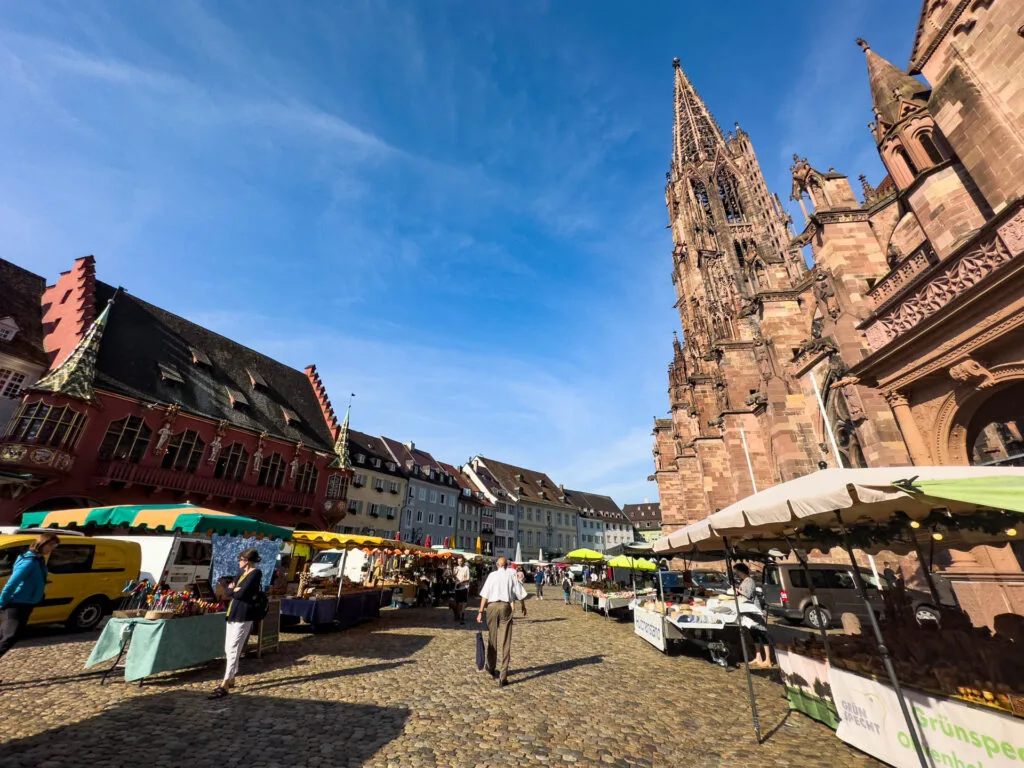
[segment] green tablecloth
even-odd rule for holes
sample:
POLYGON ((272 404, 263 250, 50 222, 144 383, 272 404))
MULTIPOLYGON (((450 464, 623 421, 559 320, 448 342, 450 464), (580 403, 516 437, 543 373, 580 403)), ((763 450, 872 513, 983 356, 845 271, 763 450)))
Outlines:
POLYGON ((182 669, 201 664, 224 656, 225 626, 225 613, 217 613, 198 616, 161 620, 110 618, 86 663, 87 668, 117 656, 129 632, 131 637, 125 661, 125 681, 138 680, 155 673, 182 669))

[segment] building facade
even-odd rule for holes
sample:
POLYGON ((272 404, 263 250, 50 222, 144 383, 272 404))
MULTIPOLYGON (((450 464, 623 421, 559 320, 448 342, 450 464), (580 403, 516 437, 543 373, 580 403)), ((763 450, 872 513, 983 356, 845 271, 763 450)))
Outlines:
POLYGON ((577 509, 576 523, 579 546, 602 552, 617 545, 630 543, 633 539, 632 525, 611 497, 581 491, 565 490, 566 499, 577 509))
POLYGON ((455 534, 457 502, 461 489, 455 476, 449 473, 428 453, 418 448, 411 442, 404 444, 388 438, 382 438, 392 458, 403 471, 408 483, 404 504, 401 511, 400 530, 402 540, 421 545, 441 545, 447 540, 451 542, 455 534))
POLYGON ((329 528, 344 517, 349 472, 344 463, 343 434, 314 366, 300 372, 95 279, 95 259, 86 256, 44 291, 42 307, 43 344, 51 363, 45 375, 26 389, 0 440, 0 470, 28 477, 26 484, 0 498, 0 524, 15 524, 25 511, 119 504, 191 503, 294 527, 329 528))
POLYGON ((34 384, 49 368, 49 359, 44 348, 41 306, 46 285, 43 278, 0 258, 0 425, 6 425, 21 401, 22 390, 34 384))
POLYGON ((353 473, 348 493, 346 518, 340 526, 341 532, 394 538, 399 530, 399 519, 401 510, 408 496, 408 482, 404 472, 387 448, 382 438, 350 430, 348 441, 349 459, 353 473))
POLYGON ((633 528, 635 541, 651 542, 662 536, 662 519, 660 503, 645 502, 640 504, 623 504, 623 513, 631 523, 633 528))
MULTIPOLYGON (((1024 38, 1014 32, 1021 23, 1013 3, 924 3, 910 69, 925 76, 927 84, 882 58, 863 41, 873 122, 870 135, 890 175, 874 188, 862 176, 860 200, 844 175, 794 156, 792 196, 806 215, 802 232, 792 236, 786 212, 764 184, 749 137, 739 128, 724 136, 676 61, 674 150, 665 194, 674 244, 673 270, 684 343, 675 340, 669 375, 670 418, 655 420, 655 469, 665 530, 699 519, 753 492, 828 466, 882 466, 1019 462, 1023 452, 1018 396, 1024 391, 1024 155, 1024 38), (807 268, 801 250, 811 249, 813 268, 807 268)), ((998 551, 980 547, 945 564, 963 605, 982 624, 1009 606, 1024 607, 1023 551, 1019 545, 998 551)))
POLYGON ((485 499, 493 505, 493 556, 498 557, 514 558, 517 540, 518 524, 517 504, 498 479, 491 471, 483 457, 476 456, 462 468, 463 474, 468 477, 478 491, 482 492, 485 499))
POLYGON ((511 547, 513 557, 518 547, 523 560, 538 559, 542 553, 546 559, 551 552, 566 552, 571 548, 566 541, 575 536, 575 509, 566 500, 563 489, 552 481, 546 474, 483 457, 477 457, 480 465, 485 467, 504 495, 500 497, 510 505, 509 512, 515 515, 515 528, 511 547))

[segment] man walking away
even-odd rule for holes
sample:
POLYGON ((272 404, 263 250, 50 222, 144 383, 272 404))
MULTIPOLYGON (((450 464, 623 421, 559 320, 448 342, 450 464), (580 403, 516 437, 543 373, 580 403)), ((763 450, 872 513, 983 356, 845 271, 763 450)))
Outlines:
POLYGON ((534 580, 536 587, 536 592, 538 600, 543 600, 543 590, 545 579, 545 575, 543 570, 537 570, 534 580))
MULTIPOLYGON (((497 561, 497 569, 489 575, 480 593, 481 601, 477 619, 478 624, 483 622, 485 610, 487 619, 488 637, 485 670, 493 677, 497 677, 499 687, 504 687, 507 683, 511 652, 513 606, 516 601, 526 600, 526 592, 516 575, 508 569, 507 558, 501 557, 497 561), (500 672, 497 668, 500 659, 500 672)), ((525 602, 522 612, 525 616, 525 602)))
POLYGON ((468 600, 470 580, 471 578, 470 569, 463 556, 458 557, 458 564, 454 571, 454 576, 456 584, 454 595, 454 619, 465 625, 464 613, 468 600))
POLYGON ((566 569, 563 575, 561 584, 564 596, 564 600, 566 605, 570 604, 572 586, 573 584, 573 579, 570 570, 566 569))
POLYGON ((58 545, 59 539, 55 533, 45 533, 38 536, 28 549, 16 558, 10 577, 0 595, 0 658, 14 645, 28 621, 35 606, 43 600, 48 571, 46 559, 58 545))

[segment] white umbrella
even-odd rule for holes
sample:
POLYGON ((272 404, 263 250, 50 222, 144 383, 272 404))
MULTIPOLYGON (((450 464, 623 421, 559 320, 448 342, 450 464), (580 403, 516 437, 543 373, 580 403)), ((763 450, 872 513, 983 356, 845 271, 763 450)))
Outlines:
POLYGON ((521 543, 517 542, 514 559, 514 562, 518 563, 522 563, 522 554, 521 543))
POLYGON ((540 563, 544 563, 543 550, 539 548, 539 552, 538 554, 537 561, 540 563))

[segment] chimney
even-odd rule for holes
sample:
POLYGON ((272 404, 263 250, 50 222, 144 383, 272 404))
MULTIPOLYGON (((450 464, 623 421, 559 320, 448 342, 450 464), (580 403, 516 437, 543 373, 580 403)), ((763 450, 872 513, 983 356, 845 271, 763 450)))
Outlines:
POLYGON ((416 450, 415 449, 415 443, 411 441, 405 443, 405 447, 410 451, 416 450))

